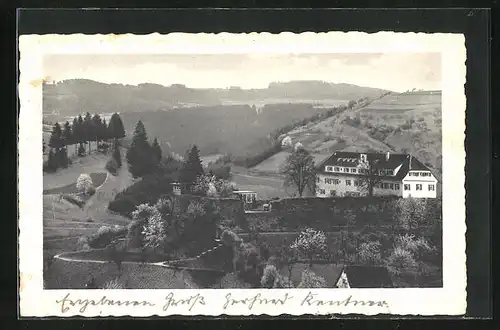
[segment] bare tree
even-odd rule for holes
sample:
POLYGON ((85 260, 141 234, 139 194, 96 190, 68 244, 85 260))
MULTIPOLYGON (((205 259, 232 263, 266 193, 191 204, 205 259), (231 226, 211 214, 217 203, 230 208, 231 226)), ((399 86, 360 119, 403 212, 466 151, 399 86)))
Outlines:
POLYGON ((296 186, 300 197, 302 196, 306 187, 308 187, 311 191, 315 192, 315 185, 316 181, 315 176, 315 172, 314 159, 306 149, 299 148, 292 153, 292 154, 288 156, 281 170, 281 171, 285 176, 285 185, 292 185, 296 186))
POLYGON ((375 186, 382 182, 382 178, 380 175, 380 169, 377 165, 376 159, 366 157, 366 159, 360 160, 358 172, 360 173, 358 180, 358 190, 363 193, 369 196, 373 196, 373 191, 375 186))

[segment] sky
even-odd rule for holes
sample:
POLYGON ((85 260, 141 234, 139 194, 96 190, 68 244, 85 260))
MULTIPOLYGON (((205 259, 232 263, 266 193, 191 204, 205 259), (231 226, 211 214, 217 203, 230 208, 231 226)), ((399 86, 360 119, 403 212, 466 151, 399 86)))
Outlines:
POLYGON ((346 83, 401 92, 415 88, 427 90, 441 89, 441 57, 439 53, 363 53, 307 54, 298 54, 165 54, 144 55, 140 54, 106 55, 102 54, 90 55, 45 55, 43 63, 44 74, 50 82, 76 78, 90 79, 106 83, 118 83, 134 85, 142 83, 154 83, 163 85, 182 84, 192 88, 227 88, 235 85, 245 89, 258 88, 266 88, 270 82, 283 82, 295 80, 318 80, 336 83, 346 83))

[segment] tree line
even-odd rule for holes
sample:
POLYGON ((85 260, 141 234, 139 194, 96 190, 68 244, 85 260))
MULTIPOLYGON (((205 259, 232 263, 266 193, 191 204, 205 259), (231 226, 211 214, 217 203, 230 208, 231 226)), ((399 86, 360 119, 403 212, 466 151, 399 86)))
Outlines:
MULTIPOLYGON (((54 123, 48 145, 48 159, 44 167, 47 171, 54 171, 61 167, 64 168, 68 166, 70 162, 67 154, 68 146, 75 145, 75 152, 78 156, 82 157, 91 152, 91 142, 96 142, 96 148, 105 151, 109 148, 109 144, 100 142, 106 141, 107 143, 111 138, 117 143, 119 139, 125 137, 125 130, 121 119, 118 113, 114 113, 111 117, 109 123, 97 114, 91 115, 88 111, 83 118, 82 115, 74 118, 72 124, 67 120, 62 126, 58 123, 54 123)), ((47 148, 44 141, 43 146, 43 152, 45 153, 47 148)))

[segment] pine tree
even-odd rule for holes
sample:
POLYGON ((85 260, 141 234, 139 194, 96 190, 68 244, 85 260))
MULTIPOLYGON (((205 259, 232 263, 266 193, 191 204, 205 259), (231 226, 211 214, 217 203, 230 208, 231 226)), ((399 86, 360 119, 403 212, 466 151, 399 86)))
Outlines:
POLYGON ((66 121, 63 127, 62 135, 63 143, 66 146, 70 145, 74 143, 73 141, 72 128, 69 122, 67 121, 66 121))
POLYGON ((55 156, 58 167, 67 168, 69 163, 67 153, 67 149, 65 148, 60 148, 55 152, 55 156))
POLYGON ((127 161, 129 165, 129 170, 134 178, 142 177, 148 174, 153 172, 155 165, 154 159, 150 144, 148 143, 148 139, 146 131, 143 123, 139 119, 139 121, 136 125, 133 136, 131 145, 126 154, 127 161))
POLYGON ((75 138, 76 136, 76 141, 80 144, 78 148, 78 155, 83 156, 85 155, 86 151, 85 146, 84 148, 85 138, 85 132, 84 121, 81 115, 79 115, 77 121, 77 125, 73 130, 75 138))
POLYGON ((57 163, 56 156, 55 158, 54 151, 51 149, 50 149, 48 154, 47 167, 49 171, 54 171, 58 168, 57 163))
POLYGON ((189 186, 192 186, 196 180, 198 176, 203 175, 204 172, 201 160, 199 156, 199 150, 195 144, 187 154, 185 162, 180 174, 181 181, 189 186))
POLYGON ((83 131, 82 129, 83 135, 83 141, 87 143, 88 143, 88 153, 90 156, 91 150, 91 145, 92 137, 94 136, 91 113, 87 112, 83 120, 83 131))
POLYGON ((152 151, 157 163, 159 164, 162 158, 162 150, 158 142, 157 138, 155 138, 152 145, 152 151))
POLYGON ((125 137, 125 132, 123 124, 121 119, 118 113, 114 113, 111 117, 109 122, 108 129, 109 134, 111 138, 115 139, 119 139, 125 137))
POLYGON ((95 114, 92 118, 92 132, 93 136, 92 136, 91 140, 96 142, 96 144, 97 146, 102 138, 102 121, 99 115, 100 114, 95 114))
POLYGON ((59 123, 55 123, 53 127, 49 142, 49 146, 54 149, 58 149, 64 146, 62 135, 62 131, 60 126, 59 123))
POLYGON ((119 145, 117 141, 115 140, 114 144, 112 157, 116 162, 119 168, 122 166, 121 153, 120 155, 119 145))
POLYGON ((72 138, 73 142, 75 145, 75 153, 77 153, 77 151, 79 140, 80 131, 78 119, 76 116, 73 120, 72 127, 72 138))
POLYGON ((103 118, 102 125, 102 135, 104 141, 109 142, 109 135, 108 126, 105 118, 103 118))

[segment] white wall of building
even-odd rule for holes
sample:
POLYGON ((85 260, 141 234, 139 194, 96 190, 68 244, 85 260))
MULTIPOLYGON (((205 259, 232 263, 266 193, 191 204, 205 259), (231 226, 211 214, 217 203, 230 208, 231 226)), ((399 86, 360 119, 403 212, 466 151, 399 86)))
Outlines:
POLYGON ((437 180, 430 172, 422 171, 411 171, 402 179, 403 185, 402 197, 426 198, 437 198, 437 180), (429 173, 425 176, 419 175, 424 172, 429 173))
POLYGON ((340 174, 334 175, 318 174, 317 179, 319 178, 316 183, 316 197, 330 197, 332 191, 335 191, 335 196, 343 196, 347 193, 360 193, 360 190, 354 184, 355 177, 351 176, 345 176, 340 174), (347 184, 346 180, 350 180, 350 185, 347 184), (333 180, 339 180, 336 185, 333 180))
MULTIPOLYGON (((411 171, 402 181, 392 180, 384 180, 373 189, 373 196, 386 196, 390 195, 395 196, 421 198, 436 198, 437 194, 437 179, 428 171, 411 171), (405 190, 405 185, 409 185, 410 190, 405 190), (423 172, 429 173, 424 176, 419 175, 423 172), (419 184, 421 189, 417 190, 419 184)), ((344 196, 351 193, 358 193, 361 195, 366 195, 368 191, 364 191, 355 185, 356 176, 350 175, 343 175, 342 173, 328 174, 322 173, 317 175, 316 188, 316 197, 332 197, 332 191, 336 194, 333 196, 344 196), (350 184, 346 181, 349 180, 350 184)))

